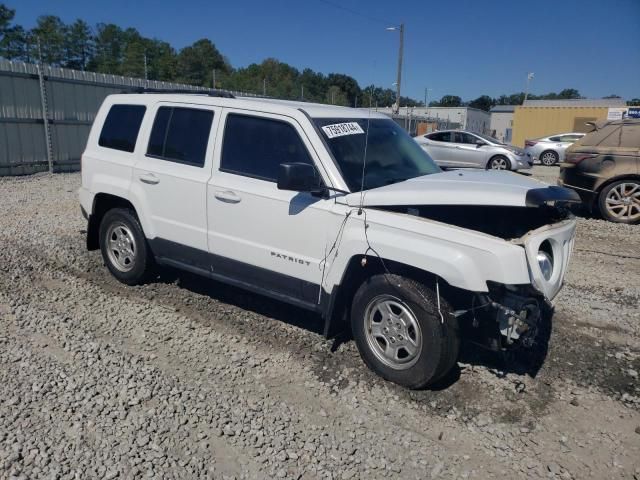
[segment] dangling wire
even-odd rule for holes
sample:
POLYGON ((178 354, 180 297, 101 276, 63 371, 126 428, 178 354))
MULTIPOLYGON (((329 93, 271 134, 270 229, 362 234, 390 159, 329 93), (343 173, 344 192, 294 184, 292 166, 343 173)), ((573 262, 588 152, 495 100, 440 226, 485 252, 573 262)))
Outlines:
MULTIPOLYGON (((358 214, 362 214, 362 210, 364 198, 364 187, 366 171, 367 150, 370 124, 371 115, 372 101, 373 89, 370 95, 370 100, 368 109, 367 126, 365 134, 365 140, 363 161, 362 174, 361 179, 360 200, 360 204, 358 214)), ((366 229, 366 223, 365 226, 366 229)))

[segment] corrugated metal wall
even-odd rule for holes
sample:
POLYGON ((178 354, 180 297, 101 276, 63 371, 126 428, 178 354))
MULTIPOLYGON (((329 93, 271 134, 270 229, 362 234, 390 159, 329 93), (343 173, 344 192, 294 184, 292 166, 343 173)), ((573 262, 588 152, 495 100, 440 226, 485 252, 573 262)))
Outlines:
MULTIPOLYGON (((46 114, 50 135, 52 167, 54 171, 70 171, 79 169, 81 153, 84 149, 91 125, 96 113, 104 98, 110 94, 133 88, 144 87, 159 89, 185 89, 202 90, 202 88, 188 85, 80 71, 46 66, 41 67, 42 80, 45 88, 46 114)), ((0 176, 29 174, 49 170, 49 166, 39 71, 37 65, 0 59, 0 176)), ((246 96, 250 94, 231 92, 246 96)))

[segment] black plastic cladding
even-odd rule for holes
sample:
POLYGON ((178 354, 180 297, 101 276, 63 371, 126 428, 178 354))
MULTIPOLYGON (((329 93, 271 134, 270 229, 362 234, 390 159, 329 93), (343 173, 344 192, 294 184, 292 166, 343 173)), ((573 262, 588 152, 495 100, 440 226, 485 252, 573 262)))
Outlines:
POLYGON ((526 195, 525 202, 527 207, 539 207, 549 202, 581 203, 580 197, 576 192, 567 188, 556 186, 549 186, 547 187, 529 190, 526 195))

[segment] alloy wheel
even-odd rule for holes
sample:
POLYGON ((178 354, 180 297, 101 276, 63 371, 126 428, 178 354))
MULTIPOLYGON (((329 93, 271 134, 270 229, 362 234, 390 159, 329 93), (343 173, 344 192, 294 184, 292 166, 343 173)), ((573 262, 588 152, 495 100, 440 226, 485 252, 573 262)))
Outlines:
POLYGON ((548 151, 542 155, 540 159, 541 161, 544 165, 549 166, 554 165, 557 161, 557 156, 554 152, 548 151))
POLYGON ((617 185, 608 192, 605 201, 605 205, 608 213, 613 217, 619 220, 631 222, 640 219, 640 184, 633 182, 625 182, 617 185))
POLYGON ((422 346, 422 333, 416 317, 409 307, 399 299, 390 295, 380 295, 371 300, 366 309, 364 318, 365 324, 365 333, 368 345, 378 360, 389 367, 398 370, 406 370, 415 364, 419 358, 422 346))
POLYGON ((491 160, 491 169, 498 170, 504 170, 508 169, 508 162, 506 158, 502 157, 498 157, 491 160))
POLYGON ((128 272, 134 268, 137 249, 134 236, 128 226, 120 222, 115 222, 109 228, 106 235, 107 243, 107 254, 110 261, 115 268, 122 272, 128 272))

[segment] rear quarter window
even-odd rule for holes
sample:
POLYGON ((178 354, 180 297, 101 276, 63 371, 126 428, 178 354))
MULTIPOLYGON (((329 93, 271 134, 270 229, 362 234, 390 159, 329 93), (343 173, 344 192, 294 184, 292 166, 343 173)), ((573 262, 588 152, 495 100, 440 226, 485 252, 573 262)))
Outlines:
POLYGON ((103 147, 128 152, 134 151, 139 131, 147 107, 140 105, 113 105, 110 109, 102 128, 98 144, 103 147))

